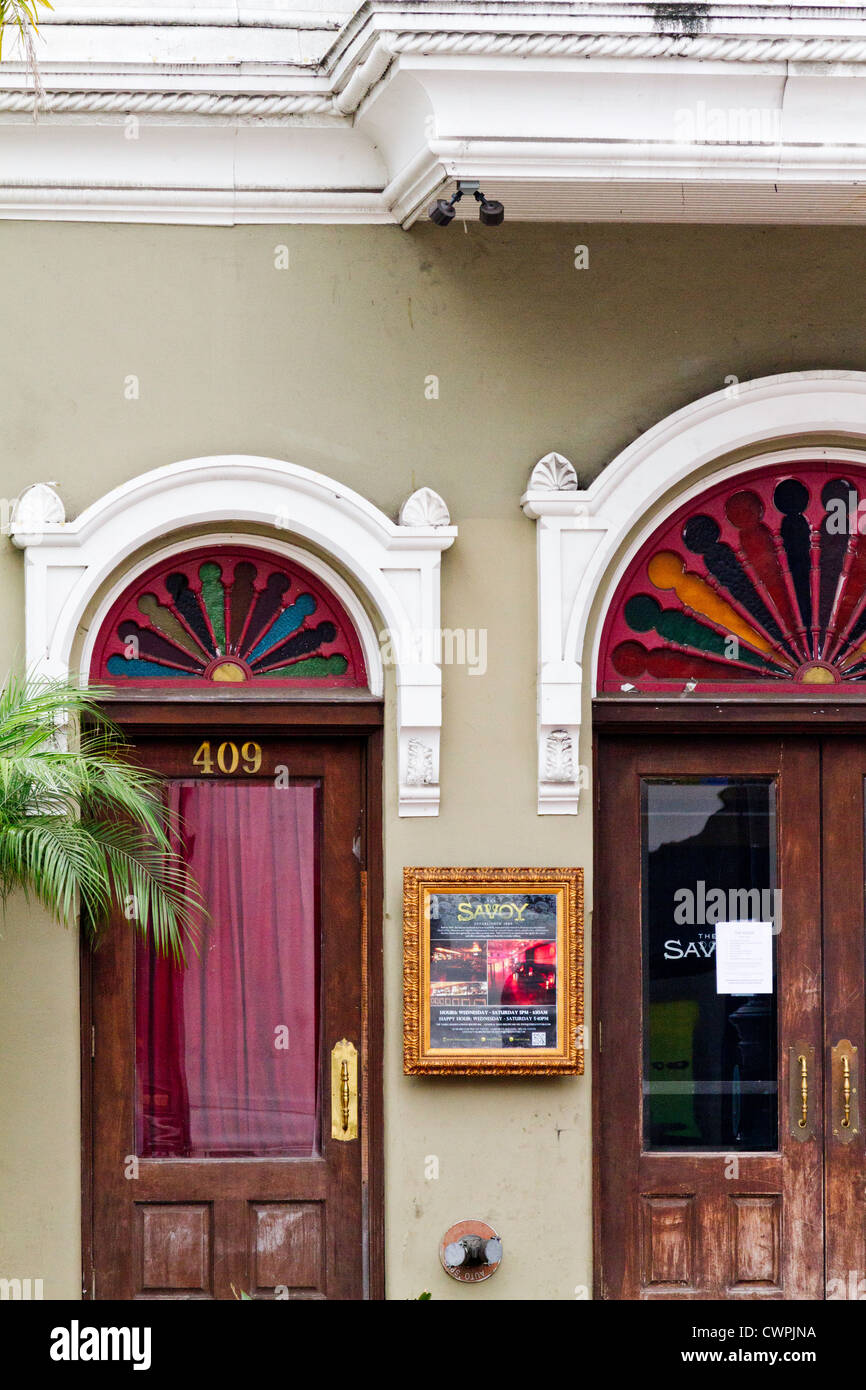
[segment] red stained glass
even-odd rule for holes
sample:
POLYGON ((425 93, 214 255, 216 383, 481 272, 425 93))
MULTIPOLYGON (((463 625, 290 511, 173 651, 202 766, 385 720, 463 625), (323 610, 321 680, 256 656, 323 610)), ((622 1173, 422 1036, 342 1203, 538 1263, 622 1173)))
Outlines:
POLYGON ((161 685, 176 687, 208 685, 235 687, 266 682, 317 687, 365 687, 368 679, 357 633, 343 606, 321 581, 304 569, 265 552, 246 548, 213 547, 165 560, 134 582, 113 606, 96 640, 90 678, 101 683, 154 687, 161 685))
POLYGON ((657 530, 631 563, 610 605, 602 635, 598 683, 599 692, 682 690, 689 683, 698 692, 769 690, 806 693, 816 686, 848 685, 866 681, 866 474, 846 464, 821 461, 796 467, 773 466, 717 485, 684 506, 657 530))

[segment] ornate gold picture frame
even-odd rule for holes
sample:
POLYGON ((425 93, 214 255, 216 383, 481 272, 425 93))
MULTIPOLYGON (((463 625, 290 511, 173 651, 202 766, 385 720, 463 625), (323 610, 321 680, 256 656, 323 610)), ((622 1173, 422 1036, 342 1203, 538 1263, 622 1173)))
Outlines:
POLYGON ((404 1073, 409 1074, 504 1075, 583 1073, 583 870, 579 868, 516 868, 408 867, 404 869, 404 1073))

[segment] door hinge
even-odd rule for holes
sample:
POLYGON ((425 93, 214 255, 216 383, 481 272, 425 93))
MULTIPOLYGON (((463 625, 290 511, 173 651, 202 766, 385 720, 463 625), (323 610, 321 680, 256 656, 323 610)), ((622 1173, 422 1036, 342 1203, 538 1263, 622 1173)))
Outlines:
POLYGON ((362 807, 359 817, 353 843, 353 853, 362 869, 366 868, 367 860, 366 818, 364 809, 362 807))
POLYGON ((91 1059, 95 1059, 95 1025, 91 1025, 91 1059))
POLYGON ((603 1050, 602 1033, 602 1022, 600 1018, 598 1021, 598 1050, 600 1054, 603 1050))

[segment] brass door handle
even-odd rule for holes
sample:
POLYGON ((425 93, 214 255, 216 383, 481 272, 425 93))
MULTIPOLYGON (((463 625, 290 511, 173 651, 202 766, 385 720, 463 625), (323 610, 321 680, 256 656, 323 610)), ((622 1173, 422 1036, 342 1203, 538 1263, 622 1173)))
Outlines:
POLYGON ((814 1074, 815 1050, 813 1045, 802 1040, 789 1047, 789 1133, 797 1141, 806 1141, 814 1139, 816 1130, 814 1097, 810 1095, 810 1074, 814 1074))
POLYGON ((808 1123, 808 1066, 806 1054, 801 1053, 798 1057, 800 1073, 801 1118, 797 1121, 799 1129, 805 1129, 808 1123))
POLYGON ((341 1107, 341 1128, 344 1133, 348 1130, 350 1119, 350 1100, 351 1096, 350 1089, 348 1061, 344 1059, 341 1063, 340 1097, 341 1107))
POLYGON ((331 1138, 344 1142, 355 1140, 358 1136, 358 1053, 353 1043, 344 1038, 334 1045, 331 1055, 331 1138))
POLYGON ((831 1095, 832 1129, 834 1139, 843 1143, 849 1143, 859 1134, 859 1101, 857 1081, 858 1069, 858 1048, 847 1039, 842 1039, 831 1049, 831 1095))

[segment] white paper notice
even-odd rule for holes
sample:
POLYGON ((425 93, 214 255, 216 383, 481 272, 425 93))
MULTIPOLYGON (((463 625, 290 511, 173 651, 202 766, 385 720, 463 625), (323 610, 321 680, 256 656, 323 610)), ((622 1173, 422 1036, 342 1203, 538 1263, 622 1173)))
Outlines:
POLYGON ((719 922, 716 926, 716 952, 717 993, 736 995, 768 994, 773 992, 772 952, 773 924, 768 922, 750 921, 719 922))

